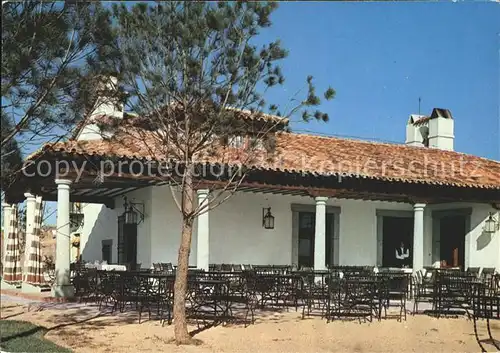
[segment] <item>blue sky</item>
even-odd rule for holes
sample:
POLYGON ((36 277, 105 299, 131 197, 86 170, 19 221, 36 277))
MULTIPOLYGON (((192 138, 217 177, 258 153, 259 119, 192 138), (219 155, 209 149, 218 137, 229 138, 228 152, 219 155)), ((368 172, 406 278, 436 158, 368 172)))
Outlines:
POLYGON ((265 30, 259 38, 263 43, 279 38, 290 53, 281 66, 287 78, 284 88, 273 89, 266 97, 268 101, 284 104, 303 85, 308 74, 313 75, 318 89, 332 85, 338 95, 333 101, 322 104, 321 109, 330 115, 330 123, 312 123, 295 125, 295 131, 308 131, 332 135, 351 136, 395 142, 404 142, 406 122, 410 113, 418 113, 418 98, 422 97, 421 114, 430 114, 433 107, 449 108, 455 119, 455 150, 498 160, 500 156, 499 112, 500 60, 500 4, 482 2, 448 3, 409 2, 405 3, 315 2, 283 2, 272 16, 273 26, 265 30))
MULTIPOLYGON (((420 96, 422 114, 429 114, 434 107, 449 108, 455 119, 455 150, 498 160, 500 156, 500 9, 499 3, 487 2, 303 2, 282 2, 271 18, 273 26, 262 31, 256 42, 265 43, 279 39, 290 54, 281 64, 286 77, 285 86, 272 89, 264 96, 268 102, 286 106, 297 90, 304 88, 307 75, 313 75, 319 92, 331 85, 338 92, 335 99, 322 105, 321 110, 330 114, 330 123, 292 124, 293 131, 308 132, 402 143, 405 137, 405 127, 409 114, 418 112, 420 96)), ((25 154, 31 153, 38 146, 29 146, 25 154)))

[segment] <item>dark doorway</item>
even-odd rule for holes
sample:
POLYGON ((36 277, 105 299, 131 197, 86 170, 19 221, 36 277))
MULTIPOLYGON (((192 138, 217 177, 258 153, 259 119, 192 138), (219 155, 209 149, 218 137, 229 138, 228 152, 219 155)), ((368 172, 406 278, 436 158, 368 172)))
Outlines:
POLYGON ((118 263, 128 265, 132 269, 136 268, 137 260, 137 224, 126 224, 124 221, 124 217, 120 216, 118 219, 118 263))
POLYGON ((325 263, 327 267, 328 268, 334 265, 334 252, 333 248, 334 226, 334 214, 331 214, 327 213, 326 216, 326 237, 325 244, 326 248, 325 251, 326 259, 325 263))
POLYGON ((464 268, 465 260, 465 246, 466 224, 465 216, 461 215, 451 215, 440 218, 440 256, 442 267, 459 267, 464 268))
POLYGON ((102 240, 102 260, 107 262, 108 264, 112 263, 112 240, 110 239, 105 239, 107 240, 102 240))
POLYGON ((401 267, 401 260, 396 259, 396 249, 400 247, 402 241, 408 250, 409 248, 409 257, 403 263, 411 268, 413 261, 413 218, 405 217, 387 217, 383 217, 383 236, 382 245, 383 249, 382 258, 382 267, 401 267))
POLYGON ((315 213, 311 212, 299 212, 299 224, 298 237, 299 241, 298 248, 298 255, 299 253, 298 263, 299 267, 314 267, 314 244, 315 222, 315 213))
MULTIPOLYGON (((299 212, 298 239, 299 242, 298 247, 298 263, 299 267, 314 267, 314 252, 315 230, 315 212, 299 212)), ((333 265, 333 237, 334 215, 327 213, 326 215, 325 252, 325 263, 327 267, 333 265)))

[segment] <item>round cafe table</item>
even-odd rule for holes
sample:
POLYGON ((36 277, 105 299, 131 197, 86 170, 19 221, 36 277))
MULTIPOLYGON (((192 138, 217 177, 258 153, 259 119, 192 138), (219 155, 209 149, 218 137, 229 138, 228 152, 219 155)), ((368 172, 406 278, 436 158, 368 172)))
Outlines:
POLYGON ((97 268, 101 270, 108 271, 126 271, 127 269, 125 265, 119 265, 105 264, 103 265, 99 265, 97 268))
POLYGON ((93 264, 89 263, 84 265, 87 268, 96 268, 97 270, 108 271, 126 271, 127 269, 125 265, 113 264, 93 264))

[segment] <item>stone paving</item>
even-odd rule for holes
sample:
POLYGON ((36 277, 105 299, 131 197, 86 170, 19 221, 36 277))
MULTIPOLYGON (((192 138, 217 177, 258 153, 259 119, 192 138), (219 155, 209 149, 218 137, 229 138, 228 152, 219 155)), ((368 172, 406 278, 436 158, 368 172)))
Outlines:
POLYGON ((83 308, 92 309, 95 307, 96 312, 99 311, 96 305, 89 304, 87 305, 83 303, 67 302, 60 303, 54 302, 46 302, 41 299, 39 300, 18 296, 14 296, 6 294, 1 294, 0 301, 13 303, 21 305, 27 305, 30 309, 36 308, 36 310, 47 310, 45 309, 56 310, 81 309, 83 308))
POLYGON ((13 296, 4 294, 0 294, 0 301, 2 302, 7 301, 22 305, 27 305, 39 303, 42 303, 42 300, 39 300, 31 299, 19 296, 13 296))

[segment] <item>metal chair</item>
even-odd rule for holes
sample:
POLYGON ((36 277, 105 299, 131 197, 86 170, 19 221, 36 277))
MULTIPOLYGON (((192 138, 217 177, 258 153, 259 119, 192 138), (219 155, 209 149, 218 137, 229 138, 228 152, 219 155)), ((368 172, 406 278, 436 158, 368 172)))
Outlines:
POLYGON ((473 290, 472 303, 472 314, 475 338, 482 352, 487 352, 487 351, 479 337, 477 326, 477 322, 482 319, 486 320, 488 339, 499 352, 500 350, 500 346, 492 334, 490 322, 492 320, 500 320, 500 294, 495 292, 495 290, 487 285, 483 284, 477 284, 473 290))

